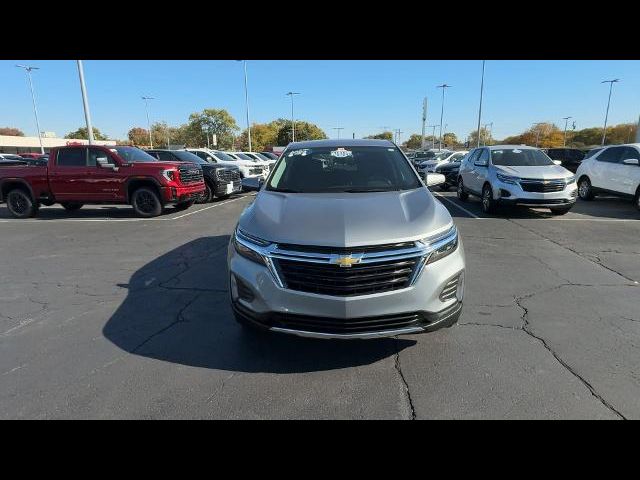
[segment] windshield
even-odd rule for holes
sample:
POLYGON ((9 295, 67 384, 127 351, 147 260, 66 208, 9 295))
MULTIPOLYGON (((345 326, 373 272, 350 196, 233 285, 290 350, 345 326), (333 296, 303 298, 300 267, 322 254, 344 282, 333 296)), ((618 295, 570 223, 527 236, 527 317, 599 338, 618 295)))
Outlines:
POLYGON ((111 148, 111 150, 116 152, 126 163, 149 162, 156 162, 157 159, 140 149, 135 147, 125 146, 116 146, 111 148))
POLYGON ((254 153, 254 155, 258 157, 258 159, 265 161, 271 162, 273 160, 260 153, 254 153))
POLYGON ((198 164, 207 164, 209 163, 205 160, 190 152, 186 151, 172 151, 173 154, 182 161, 187 162, 198 164))
POLYGON ((519 149, 515 148, 511 149, 491 150, 491 160, 494 166, 544 166, 555 165, 549 157, 540 150, 536 149, 519 149))
POLYGON ((214 157, 219 160, 224 161, 232 161, 234 162, 238 160, 225 153, 221 151, 215 151, 214 153, 214 157))
POLYGON ((240 159, 244 160, 255 161, 254 159, 245 154, 241 153, 233 153, 233 155, 234 155, 240 159))
POLYGON ((346 192, 351 193, 408 190, 418 188, 422 186, 413 169, 397 148, 387 147, 351 147, 343 148, 328 147, 324 148, 302 149, 285 152, 273 173, 266 188, 267 190, 294 193, 313 193, 346 192))

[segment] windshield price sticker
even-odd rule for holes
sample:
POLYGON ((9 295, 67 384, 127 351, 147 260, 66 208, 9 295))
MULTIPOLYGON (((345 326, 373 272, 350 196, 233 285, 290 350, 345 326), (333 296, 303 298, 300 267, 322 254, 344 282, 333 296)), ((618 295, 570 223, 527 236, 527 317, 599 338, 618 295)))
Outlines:
POLYGON ((351 157, 353 156, 353 152, 345 149, 343 148, 337 148, 339 149, 330 152, 331 156, 339 158, 351 157))
POLYGON ((288 157, 297 156, 305 156, 311 153, 312 152, 308 149, 302 149, 298 150, 295 150, 289 153, 288 156, 288 157))

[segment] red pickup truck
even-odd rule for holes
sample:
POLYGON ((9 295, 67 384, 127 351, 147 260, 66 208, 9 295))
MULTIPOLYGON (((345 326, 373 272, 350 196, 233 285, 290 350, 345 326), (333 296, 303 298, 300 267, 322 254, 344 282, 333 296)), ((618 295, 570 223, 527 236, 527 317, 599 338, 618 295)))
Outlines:
POLYGON ((198 165, 175 162, 161 162, 140 149, 128 146, 98 146, 74 145, 51 149, 48 166, 12 166, 0 167, 0 203, 6 202, 10 213, 17 218, 27 218, 36 216, 40 205, 49 206, 59 202, 67 210, 74 211, 86 204, 130 204, 140 217, 153 217, 161 214, 165 205, 174 204, 177 209, 187 209, 206 191, 202 171, 198 165))

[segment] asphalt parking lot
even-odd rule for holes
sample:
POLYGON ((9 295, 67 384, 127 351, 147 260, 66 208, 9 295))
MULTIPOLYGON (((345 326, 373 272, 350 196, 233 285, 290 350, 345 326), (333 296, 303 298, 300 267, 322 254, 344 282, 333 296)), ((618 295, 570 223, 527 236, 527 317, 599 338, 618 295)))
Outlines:
POLYGON ((467 281, 464 312, 457 326, 428 334, 369 341, 322 341, 282 336, 249 334, 233 321, 227 298, 226 247, 238 216, 253 196, 246 195, 147 220, 137 219, 129 207, 86 207, 73 215, 57 207, 43 208, 37 220, 12 220, 3 204, 0 208, 1 249, 0 306, 0 418, 213 418, 217 419, 370 418, 412 419, 469 418, 511 419, 640 418, 640 215, 630 203, 612 198, 580 203, 567 215, 555 218, 542 210, 506 210, 502 216, 482 216, 478 201, 460 203, 453 192, 435 193, 452 214, 462 234, 467 258, 467 281))

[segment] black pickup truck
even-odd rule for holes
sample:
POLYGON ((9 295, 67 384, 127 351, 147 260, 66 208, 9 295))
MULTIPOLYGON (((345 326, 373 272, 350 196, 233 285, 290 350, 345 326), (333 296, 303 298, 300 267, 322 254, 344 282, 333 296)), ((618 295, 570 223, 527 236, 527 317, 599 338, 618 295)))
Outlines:
POLYGON ((161 161, 166 161, 189 162, 199 165, 202 169, 206 187, 206 191, 198 201, 198 203, 206 203, 210 202, 215 198, 223 198, 235 193, 240 193, 242 190, 242 184, 239 169, 207 162, 198 156, 186 150, 177 150, 151 149, 146 151, 147 153, 161 161))

